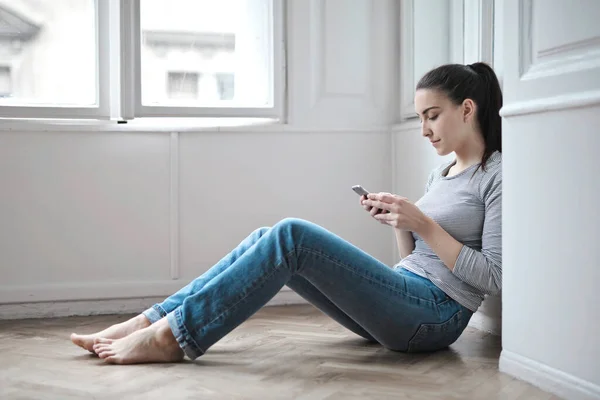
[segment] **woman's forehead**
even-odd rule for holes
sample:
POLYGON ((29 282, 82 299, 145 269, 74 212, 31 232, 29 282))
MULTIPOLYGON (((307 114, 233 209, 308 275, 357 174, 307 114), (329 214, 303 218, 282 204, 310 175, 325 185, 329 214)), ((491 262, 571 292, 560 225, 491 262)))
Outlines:
POLYGON ((443 107, 449 100, 440 90, 423 89, 416 90, 414 102, 415 106, 415 110, 419 115, 427 111, 425 110, 435 107, 443 107))

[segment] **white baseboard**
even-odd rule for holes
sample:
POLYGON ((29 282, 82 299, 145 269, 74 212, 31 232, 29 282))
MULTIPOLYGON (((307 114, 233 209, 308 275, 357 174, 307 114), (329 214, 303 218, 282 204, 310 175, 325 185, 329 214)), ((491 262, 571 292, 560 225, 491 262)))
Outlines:
POLYGON ((499 366, 500 371, 516 378, 530 383, 546 391, 554 394, 562 398, 572 400, 596 400, 600 399, 600 386, 535 361, 515 353, 503 349, 501 354, 499 366))
MULTIPOLYGON (((26 303, 20 303, 0 304, 0 320, 15 319, 38 318, 51 318, 73 316, 84 316, 110 314, 125 314, 138 313, 158 302, 163 301, 165 296, 159 297, 147 297, 119 299, 79 300, 57 301, 26 303)), ((305 300, 285 286, 266 306, 298 304, 307 304, 305 300)))
POLYGON ((51 318, 73 316, 84 316, 110 314, 125 314, 138 313, 146 309, 152 305, 164 299, 164 297, 149 298, 88 300, 72 301, 44 302, 12 304, 0 304, 0 320, 13 319, 40 318, 51 318))
POLYGON ((52 284, 43 284, 0 286, 0 304, 34 303, 41 302, 88 301, 122 299, 136 299, 150 297, 166 297, 175 292, 187 284, 189 280, 171 280, 149 281, 140 280, 138 281, 106 282, 75 282, 52 284))

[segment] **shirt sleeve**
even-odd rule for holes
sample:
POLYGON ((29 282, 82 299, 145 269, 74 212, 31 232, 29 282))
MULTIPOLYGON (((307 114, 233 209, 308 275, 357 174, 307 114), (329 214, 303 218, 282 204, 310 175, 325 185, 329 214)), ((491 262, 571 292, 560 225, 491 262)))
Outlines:
POLYGON ((481 193, 485 208, 484 221, 482 235, 482 251, 477 251, 467 246, 463 246, 456 261, 453 271, 454 275, 463 281, 487 294, 494 295, 500 292, 502 285, 502 174, 500 168, 489 179, 482 181, 481 193))

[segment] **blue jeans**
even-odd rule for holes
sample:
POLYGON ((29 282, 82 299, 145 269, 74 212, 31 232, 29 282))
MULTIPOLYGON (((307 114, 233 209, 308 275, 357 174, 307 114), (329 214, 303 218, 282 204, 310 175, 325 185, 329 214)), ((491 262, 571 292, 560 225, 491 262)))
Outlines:
POLYGON ((354 333, 392 350, 406 352, 434 351, 448 346, 458 339, 470 320, 472 312, 452 299, 428 280, 403 269, 394 270, 348 242, 319 226, 301 219, 287 218, 270 228, 261 228, 253 232, 232 251, 208 271, 162 302, 143 312, 147 319, 153 323, 166 316, 172 332, 186 355, 192 360, 202 355, 214 344, 260 309, 286 285, 320 310, 354 333))

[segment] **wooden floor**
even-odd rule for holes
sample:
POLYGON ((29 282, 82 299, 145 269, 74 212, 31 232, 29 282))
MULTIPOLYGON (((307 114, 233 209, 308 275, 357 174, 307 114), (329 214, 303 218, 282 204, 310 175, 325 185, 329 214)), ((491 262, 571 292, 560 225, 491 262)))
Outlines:
POLYGON ((513 399, 534 400, 559 398, 498 372, 500 339, 471 328, 448 350, 430 354, 410 355, 389 351, 376 344, 371 344, 341 327, 311 306, 266 307, 214 346, 202 357, 193 362, 186 359, 183 363, 124 366, 109 365, 71 344, 68 337, 71 332, 91 333, 130 316, 103 316, 11 321, 0 321, 0 399, 262 399, 445 399, 513 399))

